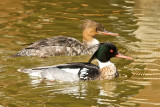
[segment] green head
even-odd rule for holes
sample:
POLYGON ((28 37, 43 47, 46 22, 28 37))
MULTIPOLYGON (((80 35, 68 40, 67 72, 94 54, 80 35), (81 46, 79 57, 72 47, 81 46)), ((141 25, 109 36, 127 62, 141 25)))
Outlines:
POLYGON ((114 44, 107 42, 103 42, 105 43, 100 43, 98 50, 95 52, 88 62, 91 63, 93 59, 97 58, 100 62, 106 62, 110 60, 110 58, 115 57, 123 58, 127 59, 132 60, 133 58, 126 56, 123 55, 119 53, 118 49, 117 48, 114 44))
POLYGON ((102 43, 100 44, 98 49, 93 55, 89 61, 89 63, 95 58, 96 58, 101 62, 106 62, 110 60, 110 58, 115 57, 118 53, 118 51, 115 45, 111 43, 107 42, 102 43))

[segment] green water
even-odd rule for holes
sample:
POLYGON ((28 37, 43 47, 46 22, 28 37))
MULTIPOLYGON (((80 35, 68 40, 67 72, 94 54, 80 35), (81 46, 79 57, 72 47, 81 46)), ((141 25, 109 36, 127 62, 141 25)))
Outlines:
POLYGON ((159 84, 160 76, 160 1, 158 0, 90 0, 86 1, 80 0, 6 0, 4 1, 0 1, 0 66, 0 106, 5 107, 53 107, 57 106, 72 107, 104 107, 108 106, 110 107, 139 106, 143 107, 160 106, 160 86, 159 84), (120 74, 120 78, 109 81, 106 80, 102 81, 92 81, 68 83, 58 82, 48 82, 50 81, 41 82, 32 78, 25 74, 17 72, 17 69, 24 68, 28 68, 40 66, 48 66, 58 64, 73 62, 82 62, 87 61, 91 57, 87 55, 83 56, 61 56, 45 58, 33 57, 15 57, 9 57, 28 45, 25 45, 44 38, 49 38, 55 36, 70 36, 82 41, 82 32, 78 25, 85 19, 91 19, 101 23, 109 31, 121 34, 118 36, 110 36, 100 35, 96 37, 100 42, 109 41, 114 43, 118 48, 121 53, 129 56, 134 57, 134 61, 130 61, 122 59, 114 58, 112 60, 116 65, 120 74))

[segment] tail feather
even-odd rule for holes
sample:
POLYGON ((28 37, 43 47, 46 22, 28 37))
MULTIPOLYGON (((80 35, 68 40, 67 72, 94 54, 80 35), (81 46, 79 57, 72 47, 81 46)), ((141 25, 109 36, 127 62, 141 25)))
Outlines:
POLYGON ((41 75, 41 72, 44 70, 38 69, 19 69, 16 71, 26 73, 31 76, 39 77, 43 77, 41 75))

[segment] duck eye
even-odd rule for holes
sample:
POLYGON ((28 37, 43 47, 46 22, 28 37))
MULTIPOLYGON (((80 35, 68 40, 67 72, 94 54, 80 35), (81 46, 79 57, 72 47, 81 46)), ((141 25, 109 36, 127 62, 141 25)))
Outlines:
POLYGON ((113 53, 113 50, 110 50, 111 53, 113 53))
POLYGON ((98 29, 97 27, 96 31, 100 31, 99 27, 98 29))

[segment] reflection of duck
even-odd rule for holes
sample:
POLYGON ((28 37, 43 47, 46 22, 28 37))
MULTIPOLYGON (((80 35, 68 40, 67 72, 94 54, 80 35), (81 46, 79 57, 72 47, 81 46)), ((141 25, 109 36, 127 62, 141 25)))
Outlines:
POLYGON ((102 25, 100 23, 92 21, 93 20, 85 20, 83 26, 82 24, 83 32, 83 43, 82 43, 76 39, 71 37, 59 36, 46 39, 43 39, 36 42, 20 51, 16 54, 13 56, 38 56, 42 57, 53 56, 66 55, 70 56, 81 55, 88 54, 92 54, 97 50, 97 46, 99 43, 99 41, 94 37, 98 34, 113 35, 118 35, 117 33, 113 33, 106 31, 102 25))
POLYGON ((111 97, 115 97, 116 96, 114 90, 116 90, 117 86, 117 81, 106 81, 108 82, 104 81, 102 81, 104 82, 100 84, 100 90, 101 88, 99 95, 104 96, 111 97))
POLYGON ((118 76, 118 73, 114 64, 110 62, 110 58, 115 57, 119 57, 128 59, 132 59, 133 58, 129 57, 123 55, 119 53, 115 45, 114 45, 110 43, 106 42, 100 44, 98 49, 91 58, 88 63, 74 63, 64 64, 47 67, 41 67, 29 69, 23 69, 17 70, 21 72, 27 73, 32 76, 37 76, 45 79, 52 80, 72 81, 83 80, 88 80, 101 79, 99 80, 106 79, 112 79, 118 76), (98 59, 99 67, 95 65, 90 63, 94 58, 98 59))

